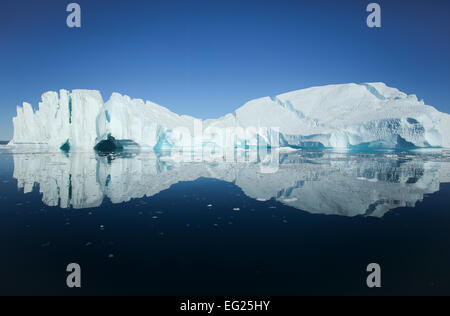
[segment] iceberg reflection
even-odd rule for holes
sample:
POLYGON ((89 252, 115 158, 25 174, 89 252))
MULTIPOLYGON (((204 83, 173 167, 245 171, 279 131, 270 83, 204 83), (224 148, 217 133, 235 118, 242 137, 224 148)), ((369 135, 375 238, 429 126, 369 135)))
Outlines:
POLYGON ((78 153, 69 154, 57 153, 46 153, 34 154, 28 153, 14 154, 14 177, 18 182, 18 187, 26 193, 32 192, 35 184, 39 184, 42 200, 46 205, 78 209, 99 207, 106 196, 114 203, 121 203, 140 198, 153 196, 179 182, 194 181, 199 178, 213 178, 232 183, 240 187, 247 196, 260 201, 274 199, 286 205, 312 213, 348 216, 364 215, 380 217, 390 210, 399 207, 413 207, 427 195, 438 191, 442 182, 450 182, 450 160, 441 155, 397 155, 375 154, 369 155, 325 152, 309 153, 303 152, 279 153, 279 166, 275 173, 263 173, 259 162, 236 161, 232 162, 219 161, 205 162, 179 162, 170 154, 161 155, 157 153, 133 153, 128 156, 120 157, 78 153))

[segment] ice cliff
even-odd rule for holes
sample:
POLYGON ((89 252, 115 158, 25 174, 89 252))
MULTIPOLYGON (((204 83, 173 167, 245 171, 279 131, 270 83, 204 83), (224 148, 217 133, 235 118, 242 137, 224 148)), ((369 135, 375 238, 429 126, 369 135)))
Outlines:
POLYGON ((17 109, 17 116, 13 119, 14 136, 10 146, 33 145, 46 146, 50 149, 62 149, 68 151, 82 151, 91 150, 98 144, 112 137, 118 142, 125 141, 148 149, 185 148, 209 145, 221 147, 243 147, 267 145, 271 147, 368 149, 381 148, 450 147, 450 115, 441 112, 419 100, 415 95, 408 95, 382 83, 365 83, 322 86, 290 92, 273 97, 266 97, 250 101, 232 113, 218 119, 198 120, 189 116, 180 116, 157 104, 114 93, 107 102, 103 102, 101 94, 97 91, 82 90, 50 92, 44 94, 37 110, 27 103, 17 109))

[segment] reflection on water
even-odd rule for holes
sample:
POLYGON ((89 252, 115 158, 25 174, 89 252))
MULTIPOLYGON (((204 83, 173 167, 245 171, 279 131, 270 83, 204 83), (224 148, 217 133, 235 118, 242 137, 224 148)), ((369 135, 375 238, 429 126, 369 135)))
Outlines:
POLYGON ((356 154, 324 152, 310 153, 301 152, 288 153, 280 153, 278 171, 270 173, 262 172, 261 162, 227 162, 218 160, 210 162, 179 162, 172 154, 150 153, 134 153, 123 157, 101 156, 92 154, 34 153, 14 153, 14 178, 17 179, 19 188, 29 194, 38 183, 42 196, 42 200, 46 205, 77 209, 99 207, 107 196, 113 203, 121 203, 135 199, 153 196, 179 182, 192 181, 201 178, 212 178, 234 183, 249 197, 262 201, 274 199, 286 205, 312 213, 329 214, 348 216, 364 215, 380 217, 390 210, 402 206, 413 207, 427 195, 438 191, 442 182, 450 182, 450 161, 445 154, 356 154))
POLYGON ((0 148, 0 200, 2 204, 0 215, 0 251, 6 259, 0 262, 0 294, 89 295, 264 295, 422 295, 450 293, 449 263, 450 215, 448 208, 450 193, 450 178, 450 154, 443 152, 376 153, 296 152, 279 154, 275 159, 263 157, 245 162, 253 153, 240 152, 238 161, 180 162, 174 153, 128 152, 120 156, 100 156, 93 154, 42 153, 37 150, 14 152, 0 148), (80 293, 66 287, 66 267, 71 261, 82 265, 83 285, 80 293), (368 289, 366 283, 366 266, 374 261, 382 267, 382 289, 368 289), (277 161, 280 166, 267 168, 267 161, 277 161), (332 214, 343 216, 315 215, 332 214))

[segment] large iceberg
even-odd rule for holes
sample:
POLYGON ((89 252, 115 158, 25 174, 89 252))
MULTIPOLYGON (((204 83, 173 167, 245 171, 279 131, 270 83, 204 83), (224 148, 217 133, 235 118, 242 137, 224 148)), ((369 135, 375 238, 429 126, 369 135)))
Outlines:
POLYGON ((104 102, 99 91, 82 90, 51 92, 45 93, 36 112, 28 102, 17 108, 17 117, 13 118, 14 136, 9 145, 32 145, 47 146, 50 150, 59 149, 77 151, 91 150, 99 143, 113 139, 115 143, 132 143, 141 147, 152 149, 195 148, 210 145, 220 148, 262 146, 273 147, 369 149, 419 148, 436 147, 450 148, 450 115, 441 112, 419 100, 415 95, 408 95, 382 83, 346 84, 317 87, 290 92, 273 97, 266 97, 250 101, 232 113, 218 119, 200 120, 189 116, 179 115, 155 103, 113 93, 108 101, 104 102))

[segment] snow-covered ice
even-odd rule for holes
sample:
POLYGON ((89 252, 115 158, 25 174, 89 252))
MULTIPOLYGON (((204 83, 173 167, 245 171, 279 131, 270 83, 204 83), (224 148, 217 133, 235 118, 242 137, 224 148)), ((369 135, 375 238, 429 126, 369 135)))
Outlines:
POLYGON ((104 103, 100 92, 88 90, 49 92, 44 94, 36 112, 28 102, 17 108, 17 116, 13 119, 14 135, 11 146, 28 145, 43 146, 52 150, 59 149, 74 151, 92 150, 95 145, 111 136, 118 141, 127 141, 149 149, 193 148, 209 146, 218 147, 236 147, 260 146, 281 147, 284 152, 291 148, 361 148, 365 149, 386 148, 442 147, 450 148, 450 115, 441 112, 419 100, 415 95, 408 95, 383 83, 345 84, 316 87, 291 92, 272 97, 266 97, 249 101, 233 113, 217 119, 199 120, 189 116, 179 115, 155 103, 113 93, 109 100, 104 103))

